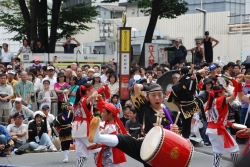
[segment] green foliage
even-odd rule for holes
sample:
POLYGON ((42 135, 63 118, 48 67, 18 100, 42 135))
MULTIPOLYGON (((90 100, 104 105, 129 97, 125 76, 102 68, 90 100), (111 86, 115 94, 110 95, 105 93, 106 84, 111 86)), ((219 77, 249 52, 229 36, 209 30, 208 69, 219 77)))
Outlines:
MULTIPOLYGON (((91 7, 89 4, 85 3, 81 3, 81 4, 66 8, 61 8, 61 10, 58 22, 58 27, 56 37, 57 41, 63 37, 67 34, 69 34, 73 35, 78 33, 82 31, 87 31, 91 29, 92 28, 85 25, 86 23, 90 23, 92 22, 92 18, 98 15, 98 12, 97 12, 95 7, 91 7)), ((8 32, 9 33, 16 32, 16 35, 12 38, 9 39, 15 41, 20 41, 25 37, 27 33, 25 29, 23 16, 22 15, 18 1, 19 0, 6 0, 8 1, 0 2, 0 5, 4 7, 7 10, 0 10, 0 26, 7 30, 8 32)), ((52 15, 52 11, 48 6, 48 15, 52 15)), ((49 28, 50 27, 52 19, 49 19, 47 24, 49 28)), ((44 20, 39 20, 39 22, 44 22, 44 20)), ((27 0, 27 6, 29 3, 27 0)), ((39 27, 37 28, 41 28, 43 27, 39 27)), ((29 10, 29 5, 28 7, 29 10)))
POLYGON ((80 4, 66 8, 62 8, 61 12, 60 13, 58 24, 58 28, 57 39, 59 39, 63 37, 67 34, 75 35, 76 34, 82 31, 87 31, 91 29, 92 28, 85 25, 86 23, 90 23, 92 22, 92 18, 98 15, 98 12, 96 11, 96 7, 92 6, 87 3, 80 3, 80 4))
POLYGON ((4 9, 0 10, 0 26, 7 30, 8 32, 6 33, 16 33, 14 37, 10 38, 10 40, 17 41, 21 41, 26 35, 26 33, 24 25, 24 20, 22 16, 22 14, 20 10, 19 5, 17 0, 9 0, 1 2, 0 1, 0 5, 4 9), (4 11, 5 8, 8 12, 4 11), (9 11, 11 8, 11 12, 9 11))

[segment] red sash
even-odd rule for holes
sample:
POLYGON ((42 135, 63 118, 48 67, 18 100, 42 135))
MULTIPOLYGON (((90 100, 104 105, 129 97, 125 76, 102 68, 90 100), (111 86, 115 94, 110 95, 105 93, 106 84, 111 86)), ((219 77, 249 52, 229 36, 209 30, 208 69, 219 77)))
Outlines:
POLYGON ((215 129, 217 129, 218 133, 218 135, 223 135, 224 137, 224 148, 231 148, 229 147, 234 146, 234 143, 231 136, 230 135, 227 131, 225 126, 221 124, 217 124, 212 122, 208 122, 208 128, 215 129))

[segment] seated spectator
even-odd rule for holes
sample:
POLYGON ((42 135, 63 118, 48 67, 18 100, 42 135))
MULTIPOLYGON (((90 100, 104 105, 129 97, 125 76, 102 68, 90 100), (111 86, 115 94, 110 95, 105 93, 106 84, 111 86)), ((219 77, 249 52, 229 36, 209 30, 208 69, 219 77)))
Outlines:
POLYGON ((18 112, 13 115, 14 121, 14 123, 7 126, 7 129, 12 138, 12 139, 14 142, 14 148, 17 148, 18 150, 14 152, 19 155, 22 154, 29 148, 29 145, 26 144, 27 129, 27 125, 23 123, 23 114, 19 112, 18 112))
POLYGON ((4 157, 6 156, 6 152, 10 152, 10 150, 9 149, 12 144, 13 146, 13 141, 11 140, 11 136, 8 131, 6 127, 2 125, 0 125, 0 157, 4 157))
POLYGON ((142 128, 138 121, 136 119, 137 114, 135 110, 134 109, 130 109, 129 115, 129 119, 126 123, 126 127, 125 125, 127 131, 132 137, 136 138, 136 139, 141 137, 142 136, 141 132, 142 128))
POLYGON ((29 120, 31 120, 32 119, 33 111, 32 111, 27 107, 23 105, 22 104, 22 98, 16 97, 15 101, 11 110, 11 115, 13 115, 18 112, 18 113, 22 113, 23 117, 24 117, 23 119, 23 123, 27 124, 29 120))
POLYGON ((50 109, 49 105, 43 105, 42 108, 42 110, 45 115, 47 120, 50 125, 52 124, 55 118, 56 117, 52 114, 50 114, 50 109))
POLYGON ((40 106, 39 109, 41 110, 43 105, 48 105, 49 107, 51 106, 51 102, 58 99, 58 97, 55 91, 54 90, 50 90, 50 81, 48 80, 43 80, 43 90, 41 90, 38 94, 37 102, 38 102, 40 106))
MULTIPOLYGON (((49 132, 48 128, 50 128, 47 121, 45 114, 41 111, 36 111, 34 114, 34 120, 29 123, 28 128, 28 139, 30 147, 30 149, 35 151, 36 152, 46 151, 48 149, 51 151, 57 151, 48 134, 49 132)), ((51 132, 51 129, 50 130, 51 132)))

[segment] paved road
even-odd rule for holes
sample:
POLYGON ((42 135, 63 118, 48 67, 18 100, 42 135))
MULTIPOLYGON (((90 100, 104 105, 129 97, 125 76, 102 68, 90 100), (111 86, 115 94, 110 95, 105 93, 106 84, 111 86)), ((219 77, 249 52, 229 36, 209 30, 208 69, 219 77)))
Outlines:
MULTIPOLYGON (((52 152, 44 153, 30 153, 22 155, 11 155, 7 157, 0 157, 0 166, 17 165, 21 166, 38 167, 74 167, 75 165, 75 153, 73 150, 69 155, 69 163, 62 163, 62 154, 61 152, 51 153, 52 152)), ((212 152, 211 147, 196 147, 195 150, 194 154, 190 167, 211 167, 212 156, 211 154, 212 152)), ((121 165, 121 167, 142 167, 144 166, 140 163, 128 157, 127 162, 121 165)), ((222 159, 220 165, 220 167, 230 167, 233 165, 230 161, 229 154, 225 154, 225 155, 222 159)), ((85 162, 84 166, 87 167, 95 167, 93 157, 94 156, 90 155, 89 160, 85 162)), ((169 167, 166 163, 165 167, 169 167)), ((242 145, 241 148, 243 147, 242 145)))

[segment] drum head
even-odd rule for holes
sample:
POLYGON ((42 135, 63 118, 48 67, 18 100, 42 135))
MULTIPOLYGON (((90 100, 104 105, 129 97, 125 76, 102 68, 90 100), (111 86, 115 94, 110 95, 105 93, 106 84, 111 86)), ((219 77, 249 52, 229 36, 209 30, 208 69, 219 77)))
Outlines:
POLYGON ((166 99, 164 99, 164 102, 168 109, 172 111, 180 111, 179 107, 174 103, 166 101, 168 100, 166 99))
POLYGON ((161 145, 163 137, 163 131, 161 127, 157 126, 155 127, 153 127, 147 134, 142 144, 140 151, 140 155, 142 159, 143 160, 147 162, 148 161, 156 154, 158 150, 161 145))
POLYGON ((240 130, 248 128, 247 127, 247 126, 240 124, 234 123, 233 125, 236 129, 240 130))

